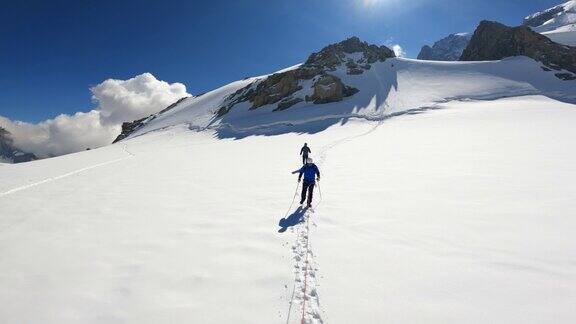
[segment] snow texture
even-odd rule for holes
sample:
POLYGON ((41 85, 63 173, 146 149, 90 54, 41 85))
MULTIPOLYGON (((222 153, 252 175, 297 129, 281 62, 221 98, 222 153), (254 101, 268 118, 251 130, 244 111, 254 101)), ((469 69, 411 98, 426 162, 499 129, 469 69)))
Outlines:
POLYGON ((566 45, 572 46, 576 46, 576 0, 572 0, 567 2, 529 16, 524 19, 525 23, 529 23, 532 21, 541 21, 543 16, 546 20, 542 21, 542 24, 535 26, 531 25, 532 29, 546 36, 555 42, 566 45))
MULTIPOLYGON (((221 106, 227 96, 263 77, 257 77, 235 82, 198 97, 186 99, 168 112, 159 116, 135 132, 132 137, 180 124, 186 124, 190 129, 197 130, 215 129, 220 138, 236 138, 257 134, 275 134, 298 131, 310 133, 318 132, 339 121, 343 118, 359 117, 371 120, 378 120, 412 109, 418 109, 453 99, 494 99, 504 97, 541 94, 564 101, 575 102, 574 82, 568 82, 557 79, 552 72, 544 72, 538 62, 526 57, 515 57, 495 62, 444 62, 422 61, 399 58, 391 59, 373 64, 370 70, 360 75, 348 75, 344 66, 333 73, 347 85, 360 89, 360 92, 340 102, 318 105, 302 102, 282 112, 272 112, 274 105, 267 105, 254 110, 249 110, 250 106, 248 102, 238 104, 227 114, 220 118, 215 118, 215 113, 221 106)), ((303 89, 294 94, 295 98, 311 94, 312 79, 301 84, 303 89)))
POLYGON ((575 219, 571 212, 576 209, 575 83, 559 80, 528 58, 520 57, 496 62, 423 62, 399 58, 379 63, 360 76, 349 76, 340 69, 335 74, 362 91, 342 102, 320 105, 301 103, 283 112, 271 112, 272 106, 249 111, 247 106, 237 106, 221 119, 214 118, 213 111, 230 94, 256 79, 239 81, 195 98, 190 98, 152 121, 128 139, 107 147, 18 165, 0 164, 0 322, 9 324, 134 323, 302 323, 417 323, 572 323, 576 317, 575 219), (322 174, 311 211, 295 206, 297 178, 290 172, 301 166, 298 150, 307 141, 322 174))

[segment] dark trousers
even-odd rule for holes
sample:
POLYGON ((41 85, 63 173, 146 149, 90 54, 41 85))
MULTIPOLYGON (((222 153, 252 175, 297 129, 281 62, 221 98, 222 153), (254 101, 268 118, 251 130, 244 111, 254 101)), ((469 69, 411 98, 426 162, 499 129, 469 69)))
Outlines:
POLYGON ((304 155, 302 156, 303 164, 306 164, 308 157, 308 155, 304 155))
POLYGON ((301 199, 300 204, 301 204, 305 201, 306 197, 306 192, 308 192, 308 197, 307 204, 310 205, 311 205, 313 197, 313 192, 315 184, 315 182, 308 182, 304 181, 303 184, 302 188, 301 199))

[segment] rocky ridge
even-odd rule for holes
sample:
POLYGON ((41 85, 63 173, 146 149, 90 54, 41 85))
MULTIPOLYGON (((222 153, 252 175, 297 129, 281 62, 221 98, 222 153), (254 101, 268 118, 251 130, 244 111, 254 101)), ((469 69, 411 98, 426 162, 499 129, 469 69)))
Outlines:
POLYGON ((372 64, 383 61, 396 56, 392 50, 384 46, 376 46, 361 41, 356 36, 324 48, 320 52, 314 53, 301 65, 294 69, 270 75, 264 79, 258 80, 230 95, 216 113, 218 117, 224 116, 237 104, 244 102, 250 102, 250 109, 254 109, 271 104, 276 104, 274 111, 279 111, 287 109, 296 104, 304 101, 319 104, 339 101, 358 92, 358 89, 345 85, 341 79, 330 73, 344 66, 348 75, 358 75, 370 70, 372 64), (303 87, 311 88, 311 93, 307 95, 308 90, 303 87))
POLYGON ((113 142, 114 143, 118 142, 127 137, 135 131, 143 126, 150 121, 154 119, 158 116, 172 109, 181 102, 190 97, 183 97, 178 100, 165 108, 159 112, 143 118, 130 122, 124 122, 122 125, 122 131, 113 142))
POLYGON ((576 80, 576 48, 555 43, 545 36, 535 32, 527 26, 509 27, 497 22, 487 21, 482 21, 476 30, 468 46, 464 51, 460 59, 462 61, 472 61, 499 60, 507 57, 516 56, 526 56, 542 63, 544 71, 555 71, 555 76, 563 80, 576 80))

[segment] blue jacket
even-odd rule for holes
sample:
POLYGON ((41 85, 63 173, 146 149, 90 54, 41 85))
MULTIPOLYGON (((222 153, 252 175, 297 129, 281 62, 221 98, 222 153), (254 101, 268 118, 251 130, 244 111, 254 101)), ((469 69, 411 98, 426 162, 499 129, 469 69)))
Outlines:
POLYGON ((317 175, 319 179, 320 175, 320 172, 318 168, 315 164, 311 163, 313 164, 307 164, 302 167, 299 171, 299 181, 302 177, 303 174, 304 176, 304 182, 315 182, 315 176, 317 175))

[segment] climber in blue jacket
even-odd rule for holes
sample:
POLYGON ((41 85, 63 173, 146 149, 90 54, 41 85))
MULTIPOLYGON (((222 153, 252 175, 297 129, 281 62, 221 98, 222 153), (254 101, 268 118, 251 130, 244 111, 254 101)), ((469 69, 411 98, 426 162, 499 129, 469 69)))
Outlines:
POLYGON ((313 158, 307 158, 306 163, 298 172, 299 172, 298 182, 300 182, 303 175, 304 179, 302 189, 300 204, 303 204, 306 199, 306 192, 308 192, 307 207, 311 207, 313 196, 313 192, 316 180, 320 182, 320 172, 317 166, 313 162, 313 158))

